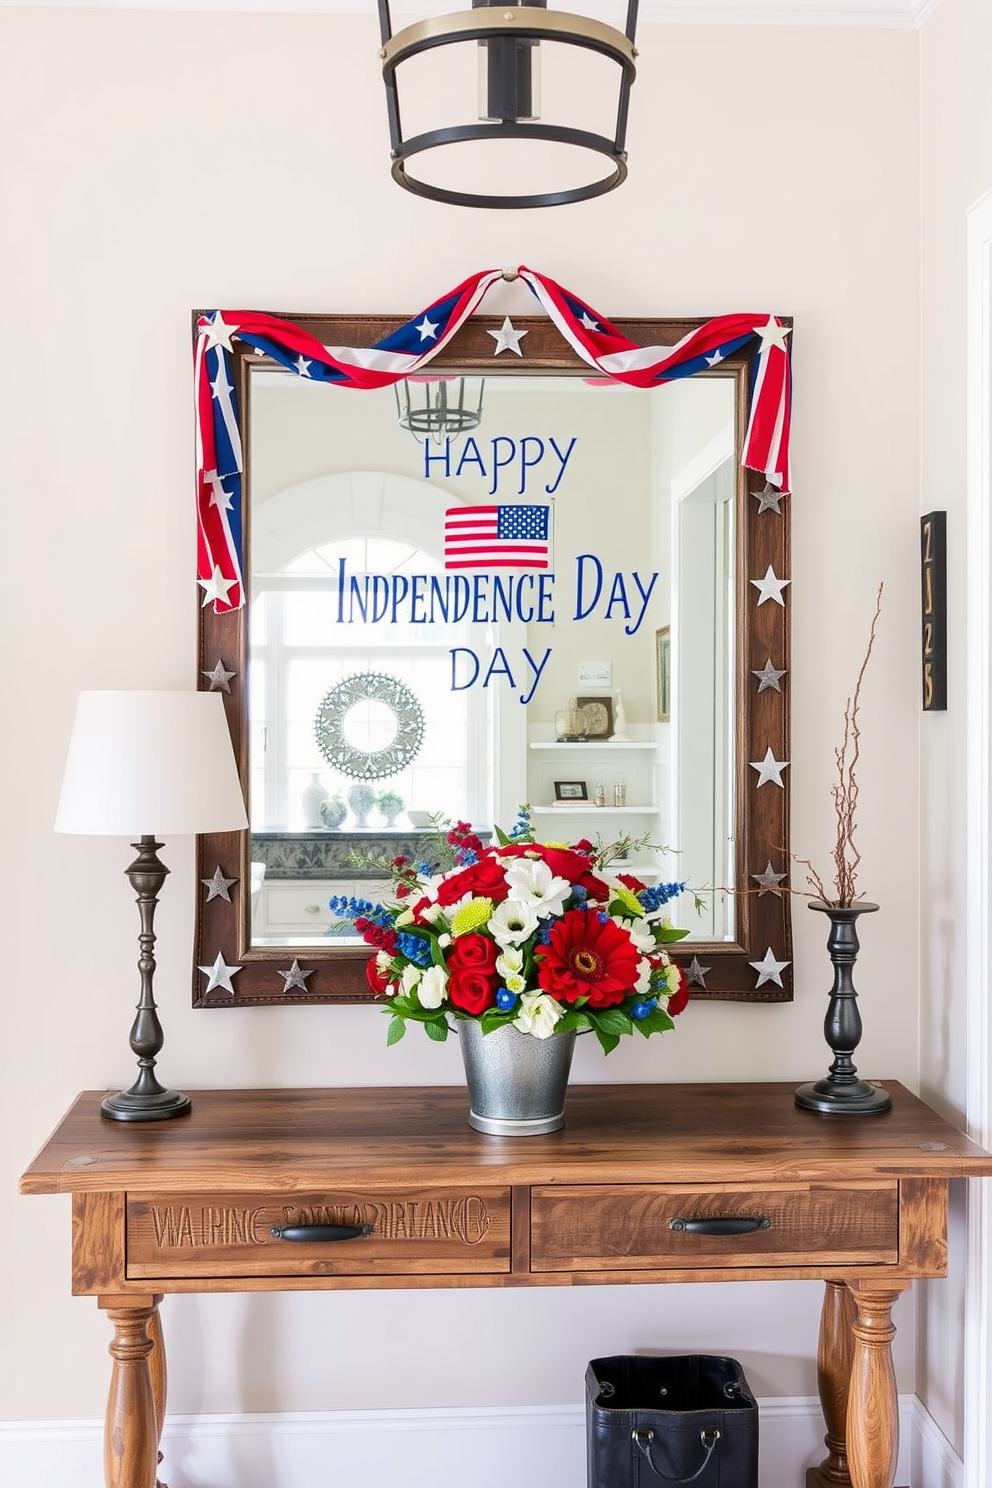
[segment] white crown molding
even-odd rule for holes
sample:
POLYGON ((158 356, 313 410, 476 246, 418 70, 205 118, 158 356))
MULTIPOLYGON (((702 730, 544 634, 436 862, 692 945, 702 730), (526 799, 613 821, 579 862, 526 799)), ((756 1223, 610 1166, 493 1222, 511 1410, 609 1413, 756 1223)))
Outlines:
MULTIPOLYGON (((941 0, 768 0, 767 4, 749 0, 641 0, 640 19, 641 23, 879 28, 918 28, 936 9, 941 0)), ((348 14, 374 17, 374 0, 119 0, 114 4, 95 5, 92 0, 0 0, 0 8, 142 9, 188 11, 348 14)), ((445 14, 467 6, 466 0, 454 0, 450 5, 432 0, 393 0, 391 7, 394 23, 405 24, 409 18, 445 14)), ((573 9, 623 27, 626 7, 613 0, 565 0, 562 10, 573 9)))

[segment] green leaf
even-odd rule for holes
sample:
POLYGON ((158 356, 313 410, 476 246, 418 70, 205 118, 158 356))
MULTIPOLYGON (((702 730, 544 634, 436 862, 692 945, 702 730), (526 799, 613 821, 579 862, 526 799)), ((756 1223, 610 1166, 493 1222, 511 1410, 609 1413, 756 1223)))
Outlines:
POLYGON ((478 1019, 484 1036, 489 1033, 511 1022, 516 1015, 516 1008, 505 1013, 496 1008, 491 1008, 484 1011, 478 1019))
POLYGON ((666 944, 676 942, 686 937, 691 932, 687 929, 681 929, 673 927, 666 927, 656 926, 656 937, 662 944, 666 944))
POLYGON ((498 844, 502 846, 510 845, 511 840, 499 826, 494 826, 494 831, 498 844))
POLYGON ((618 1037, 632 1032, 633 1021, 630 1016, 619 1008, 611 1008, 596 1014, 595 1021, 597 1029, 618 1037))
POLYGON ((446 1018, 436 1016, 431 1019, 425 1019, 423 1025, 428 1037, 434 1041, 443 1042, 447 1039, 449 1031, 446 1018))
POLYGON ((443 951, 439 944, 438 939, 434 936, 430 936, 429 940, 432 956, 433 964, 441 969, 446 970, 446 964, 443 951))
POLYGON ((405 1023, 402 1017, 397 1016, 393 1016, 390 1021, 387 1031, 387 1036, 386 1040, 387 1046, 391 1046, 399 1042, 405 1035, 406 1030, 405 1023))
POLYGON ((604 1029, 597 1023, 594 1027, 595 1034, 605 1054, 608 1054, 616 1048, 619 1043, 619 1037, 610 1033, 604 1029))
POLYGON ((593 1027, 592 1021, 588 1015, 579 1009, 569 1008, 555 1026, 557 1032, 566 1032, 583 1028, 593 1027))

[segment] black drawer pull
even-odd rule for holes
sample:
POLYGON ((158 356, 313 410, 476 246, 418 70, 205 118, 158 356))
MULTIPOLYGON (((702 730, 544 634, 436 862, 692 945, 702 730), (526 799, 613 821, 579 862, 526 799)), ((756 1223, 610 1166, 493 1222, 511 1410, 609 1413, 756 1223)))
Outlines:
POLYGON ((742 1216, 692 1219, 678 1218, 671 1220, 670 1229, 689 1233, 714 1236, 747 1234, 759 1230, 766 1230, 771 1228, 771 1219, 765 1216, 746 1217, 742 1216))
POLYGON ((331 1242, 344 1241, 371 1235, 374 1228, 373 1224, 351 1225, 303 1225, 275 1226, 270 1229, 270 1234, 273 1238, 296 1242, 331 1242))

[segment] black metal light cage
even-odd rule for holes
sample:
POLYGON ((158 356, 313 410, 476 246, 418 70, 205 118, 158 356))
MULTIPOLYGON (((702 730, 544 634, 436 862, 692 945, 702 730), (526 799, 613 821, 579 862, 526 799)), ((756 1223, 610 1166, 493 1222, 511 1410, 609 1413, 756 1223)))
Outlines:
POLYGON ((393 180, 415 194, 452 205, 494 208, 528 208, 566 204, 598 197, 618 187, 628 175, 625 140, 630 91, 636 74, 634 45, 638 0, 629 0, 624 34, 596 19, 543 9, 544 0, 507 6, 494 0, 473 0, 477 8, 414 23, 393 36, 388 0, 378 0, 382 47, 380 55, 387 98, 393 180), (406 168, 411 157, 448 145, 489 139, 518 139, 554 142, 608 157, 612 167, 607 174, 584 185, 526 195, 499 195, 452 190, 419 179, 406 168), (520 117, 530 110, 530 79, 520 64, 521 44, 546 40, 591 50, 616 63, 620 70, 616 129, 613 137, 520 117), (493 122, 455 125, 403 139, 396 73, 402 63, 432 49, 472 40, 490 43, 489 88, 493 122))

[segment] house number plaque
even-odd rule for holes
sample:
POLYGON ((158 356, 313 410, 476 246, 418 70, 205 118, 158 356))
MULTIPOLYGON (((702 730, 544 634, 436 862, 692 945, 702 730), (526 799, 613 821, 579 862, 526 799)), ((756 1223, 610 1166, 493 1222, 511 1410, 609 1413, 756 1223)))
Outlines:
POLYGON ((922 639, 922 711, 947 710, 946 663, 946 511, 935 511, 921 517, 922 639))

